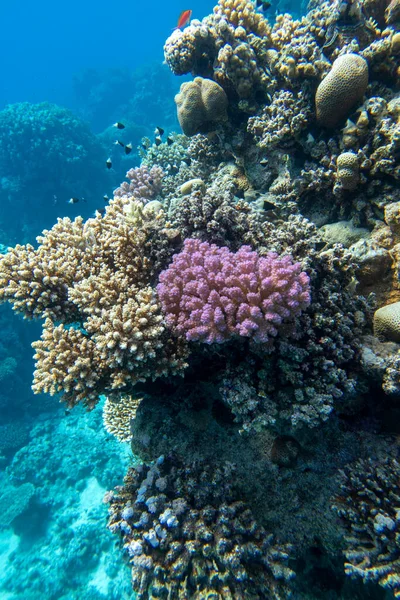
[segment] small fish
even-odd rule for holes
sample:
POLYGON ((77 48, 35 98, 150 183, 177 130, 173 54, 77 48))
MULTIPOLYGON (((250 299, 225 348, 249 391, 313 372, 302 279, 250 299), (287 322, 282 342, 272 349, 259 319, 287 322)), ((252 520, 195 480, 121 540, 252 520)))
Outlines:
POLYGON ((124 143, 122 141, 118 140, 117 139, 114 143, 114 145, 118 145, 122 147, 124 147, 124 143))
POLYGON ((109 198, 107 194, 106 193, 103 197, 104 201, 107 202, 109 201, 109 198))
POLYGON ((163 136, 162 135, 164 134, 165 130, 162 128, 157 126, 155 129, 155 135, 163 136))
POLYGON ((68 200, 68 204, 71 204, 72 205, 77 203, 81 200, 79 198, 73 197, 68 200))
POLYGON ((257 8, 261 8, 262 11, 264 11, 268 10, 271 6, 271 2, 268 0, 256 0, 256 6, 257 8))
POLYGON ((192 14, 192 10, 183 10, 180 14, 178 20, 177 25, 174 29, 181 29, 187 25, 191 18, 192 14))
POLYGON ((120 122, 117 122, 113 124, 113 128, 114 127, 118 129, 124 129, 125 127, 125 125, 124 124, 120 122))
POLYGON ((132 150, 132 144, 130 143, 125 145, 125 154, 129 155, 132 150))
POLYGON ((179 171, 178 165, 174 164, 170 167, 170 173, 173 175, 177 174, 179 171))
POLYGON ((156 146, 159 146, 162 142, 162 140, 160 136, 156 136, 155 138, 155 142, 156 146))
POLYGON ((148 149, 147 145, 143 143, 141 143, 141 147, 142 147, 144 151, 147 151, 148 149))
POLYGON ((174 142, 173 138, 170 136, 168 136, 166 140, 169 147, 170 146, 174 143, 174 142))
POLYGON ((269 163, 268 159, 266 158, 264 158, 260 160, 260 165, 263 166, 267 166, 269 163))
POLYGON ((103 207, 101 208, 96 209, 95 213, 94 214, 95 217, 98 212, 101 216, 104 216, 106 210, 107 209, 103 207))
POLYGON ((106 162, 106 166, 109 170, 110 168, 111 170, 112 164, 111 158, 108 158, 106 162))

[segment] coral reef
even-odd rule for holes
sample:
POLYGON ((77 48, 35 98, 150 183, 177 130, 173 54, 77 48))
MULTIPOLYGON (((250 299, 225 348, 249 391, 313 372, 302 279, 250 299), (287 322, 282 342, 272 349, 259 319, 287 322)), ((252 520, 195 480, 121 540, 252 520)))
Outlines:
MULTIPOLYGON (((32 391, 60 396, 76 414, 92 408, 99 440, 117 443, 103 429, 130 446, 133 454, 125 483, 106 493, 110 531, 118 535, 132 570, 133 589, 139 598, 292 598, 349 600, 398 596, 398 399, 400 395, 400 350, 397 315, 400 298, 400 234, 399 35, 398 2, 385 0, 312 1, 304 15, 278 14, 271 25, 264 14, 266 6, 246 0, 219 0, 212 14, 174 31, 164 45, 166 63, 176 75, 193 74, 175 98, 182 134, 173 133, 173 118, 142 139, 138 155, 120 152, 128 180, 115 189, 113 200, 93 217, 61 218, 37 238, 37 244, 18 244, 0 255, 0 298, 28 319, 41 319, 42 337, 33 343, 36 363, 32 391), (95 405, 106 395, 103 412, 95 405)), ((0 459, 14 467, 13 493, 27 483, 35 486, 34 503, 48 502, 50 492, 34 480, 38 458, 23 463, 34 440, 24 438, 0 459)), ((8 354, 0 345, 0 379, 6 388, 18 375, 18 350, 8 354)), ((78 478, 82 470, 100 481, 103 463, 71 456, 78 478)), ((149 97, 127 78, 127 89, 135 89, 135 102, 149 97)), ((92 481, 95 490, 113 489, 92 481)), ((0 424, 6 440, 9 424, 0 424)))
POLYGON ((387 458, 376 463, 373 459, 359 461, 343 473, 339 496, 335 498, 333 507, 341 518, 347 531, 345 552, 346 561, 345 566, 346 572, 353 577, 360 577, 366 582, 373 581, 393 592, 395 598, 400 596, 400 583, 398 574, 400 554, 398 530, 398 509, 400 497, 399 479, 400 473, 400 465, 395 458, 387 458))
POLYGON ((106 431, 115 437, 119 441, 125 443, 129 442, 131 438, 131 421, 135 418, 137 410, 142 400, 142 398, 126 395, 121 398, 108 397, 105 401, 103 408, 103 423, 106 431))
POLYGON ((237 487, 234 467, 228 463, 217 466, 195 462, 183 464, 175 457, 160 456, 153 465, 129 469, 124 485, 106 494, 105 499, 110 505, 108 526, 112 532, 120 534, 132 566, 132 582, 139 599, 165 597, 200 597, 287 598, 285 582, 295 574, 287 567, 288 549, 274 546, 270 536, 255 520, 250 509, 242 499, 237 487))

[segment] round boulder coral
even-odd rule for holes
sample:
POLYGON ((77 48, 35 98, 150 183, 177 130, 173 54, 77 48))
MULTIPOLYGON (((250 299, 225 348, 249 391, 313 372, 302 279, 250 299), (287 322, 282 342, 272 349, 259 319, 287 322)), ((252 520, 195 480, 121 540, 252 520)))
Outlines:
POLYGON ((192 136, 198 133, 204 133, 216 128, 218 122, 227 120, 227 108, 228 102, 226 94, 222 87, 212 80, 199 77, 195 77, 194 81, 185 83, 181 85, 180 92, 175 97, 179 122, 185 135, 192 136))
POLYGON ((357 156, 354 152, 344 152, 338 156, 337 161, 337 180, 343 189, 348 190, 354 190, 359 182, 359 168, 357 156))
POLYGON ((315 100, 317 121, 322 125, 326 127, 335 127, 348 113, 354 105, 362 99, 368 84, 368 65, 365 59, 356 54, 351 53, 340 56, 335 60, 329 73, 318 86, 315 100))
POLYGON ((396 302, 382 307, 374 313, 374 332, 377 337, 381 337, 394 342, 400 342, 400 302, 396 302))

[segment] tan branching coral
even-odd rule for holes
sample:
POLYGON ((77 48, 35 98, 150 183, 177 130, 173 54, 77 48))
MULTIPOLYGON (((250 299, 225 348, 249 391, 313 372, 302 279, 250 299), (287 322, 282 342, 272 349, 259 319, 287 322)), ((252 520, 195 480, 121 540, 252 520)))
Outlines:
POLYGON ((59 219, 50 231, 44 231, 42 236, 38 236, 37 240, 40 245, 36 251, 30 243, 25 246, 18 245, 3 256, 0 262, 0 301, 9 300, 17 312, 23 313, 25 317, 32 318, 41 316, 45 314, 57 319, 63 316, 73 320, 77 310, 68 300, 68 288, 73 282, 78 281, 88 276, 91 262, 96 260, 81 217, 77 217, 73 222, 69 218, 59 219), (82 262, 83 255, 87 258, 86 262, 82 262))
POLYGON ((106 431, 115 437, 121 442, 126 443, 130 441, 132 436, 131 429, 131 422, 135 417, 138 409, 143 398, 130 395, 125 395, 120 398, 116 399, 111 396, 106 398, 103 408, 103 423, 106 431))
POLYGON ((33 388, 35 392, 62 393, 62 399, 72 406, 80 401, 92 409, 101 393, 126 393, 139 381, 179 372, 185 367, 186 348, 184 344, 168 337, 154 290, 151 285, 156 275, 169 259, 173 251, 168 228, 163 211, 145 213, 144 208, 135 226, 124 211, 131 201, 130 197, 117 197, 108 205, 104 218, 99 214, 83 223, 81 217, 72 222, 68 219, 59 220, 55 226, 38 238, 39 246, 36 250, 31 246, 18 246, 0 259, 0 298, 14 303, 14 309, 29 317, 45 317, 41 340, 34 343, 36 365, 33 388))

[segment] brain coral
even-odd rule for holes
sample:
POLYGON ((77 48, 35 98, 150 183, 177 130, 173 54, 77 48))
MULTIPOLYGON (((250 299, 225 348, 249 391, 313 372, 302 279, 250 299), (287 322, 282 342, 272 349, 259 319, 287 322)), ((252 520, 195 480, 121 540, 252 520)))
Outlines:
POLYGON ((228 102, 227 97, 222 87, 212 80, 199 77, 195 77, 194 81, 185 83, 181 85, 180 92, 175 97, 177 108, 179 122, 185 135, 192 136, 198 133, 210 131, 218 122, 227 120, 226 110, 228 102))
POLYGON ((356 188, 359 181, 359 168, 357 156, 354 152, 344 152, 339 155, 337 159, 337 179, 343 189, 349 190, 353 190, 356 188))
POLYGON ((374 332, 376 336, 382 337, 391 341, 400 342, 400 302, 396 302, 382 307, 374 313, 374 332))
POLYGON ((295 575, 285 564, 288 558, 287 548, 273 546, 271 537, 255 520, 250 508, 242 499, 233 465, 225 462, 218 467, 198 461, 183 465, 175 456, 160 456, 153 465, 129 469, 124 484, 106 495, 105 500, 110 503, 108 528, 121 536, 132 567, 132 584, 139 600, 158 598, 174 600, 190 598, 216 600, 270 598, 281 599, 289 597, 286 582, 295 575))
POLYGON ((368 84, 368 65, 365 59, 358 55, 350 53, 340 56, 335 60, 329 73, 318 86, 315 100, 317 121, 322 125, 328 127, 333 127, 347 115, 350 110, 356 103, 362 99, 368 84))

